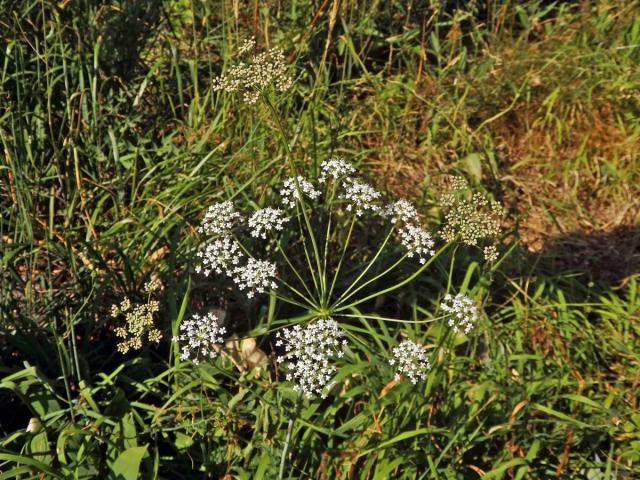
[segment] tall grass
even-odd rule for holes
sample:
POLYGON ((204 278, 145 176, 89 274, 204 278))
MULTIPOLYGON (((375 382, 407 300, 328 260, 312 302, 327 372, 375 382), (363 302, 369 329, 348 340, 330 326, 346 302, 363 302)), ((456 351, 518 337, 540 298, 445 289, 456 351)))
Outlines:
MULTIPOLYGON (((399 329, 365 316, 352 326, 372 339, 355 347, 337 377, 342 389, 329 401, 304 403, 295 422, 288 462, 290 478, 635 478, 640 460, 640 420, 637 394, 640 305, 637 256, 628 258, 625 278, 602 282, 591 272, 561 270, 522 247, 544 252, 548 237, 637 225, 639 107, 640 5, 637 1, 561 2, 337 2, 88 1, 0 1, 2 40, 0 82, 0 214, 0 478, 276 478, 296 394, 275 386, 280 373, 268 360, 272 346, 239 339, 226 345, 230 354, 195 370, 169 360, 169 341, 131 356, 119 356, 108 307, 125 295, 135 299, 151 276, 159 275, 165 285, 159 322, 169 338, 187 312, 215 303, 254 335, 274 320, 278 308, 273 299, 256 306, 220 302, 220 291, 196 277, 188 281, 200 212, 210 203, 229 197, 238 203, 265 202, 286 171, 286 149, 275 139, 276 126, 264 110, 244 106, 212 91, 210 82, 242 39, 254 34, 262 45, 281 45, 298 65, 296 90, 284 103, 295 159, 312 172, 328 154, 339 154, 355 161, 378 186, 428 206, 441 173, 461 173, 506 200, 515 219, 505 261, 491 271, 479 269, 467 251, 470 267, 448 262, 434 277, 422 276, 400 297, 379 298, 377 306, 414 321, 428 319, 442 281, 488 294, 481 334, 449 351, 418 390, 388 381, 391 370, 371 353, 395 343, 399 329), (257 367, 251 358, 268 355, 257 367)), ((443 332, 416 324, 413 337, 435 345, 443 332)))

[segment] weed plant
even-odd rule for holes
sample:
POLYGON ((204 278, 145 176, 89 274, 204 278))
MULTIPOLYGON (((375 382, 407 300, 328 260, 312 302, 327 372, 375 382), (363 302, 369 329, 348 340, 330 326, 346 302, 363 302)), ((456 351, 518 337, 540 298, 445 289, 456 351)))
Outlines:
MULTIPOLYGON (((640 7, 637 1, 543 2, 363 2, 69 1, 0 1, 0 143, 0 478, 518 478, 636 479, 640 457, 639 376, 638 183, 640 7), (225 91, 240 48, 246 56, 253 35, 257 48, 285 64, 291 77, 258 97, 225 91), (450 208, 449 179, 462 176, 469 181, 452 198, 467 208, 477 199, 487 225, 497 218, 490 200, 499 200, 510 211, 497 250, 474 243, 473 228, 449 243, 444 225, 469 210, 450 208), (206 210, 226 202, 241 215, 222 231, 243 254, 229 275, 206 260, 217 234, 210 224, 226 218, 206 210), (470 331, 444 314, 453 307, 477 314, 470 331), (145 334, 124 354, 117 350, 127 324, 145 334), (387 207, 412 204, 421 223, 410 231, 406 218, 387 207), (329 176, 340 157, 348 162, 349 175, 329 176), (368 207, 357 199, 376 191, 368 207), (309 356, 299 343, 317 345, 309 356), (303 195, 307 181, 317 196, 303 195)), ((276 68, 249 85, 261 87, 282 69, 276 68)))

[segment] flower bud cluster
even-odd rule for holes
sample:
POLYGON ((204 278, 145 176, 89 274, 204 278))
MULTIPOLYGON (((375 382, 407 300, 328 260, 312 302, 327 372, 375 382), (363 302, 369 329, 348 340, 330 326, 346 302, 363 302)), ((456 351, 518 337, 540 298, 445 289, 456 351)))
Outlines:
POLYGON ((155 327, 154 320, 154 314, 158 312, 159 308, 159 302, 150 298, 151 294, 161 288, 161 283, 157 280, 153 280, 145 284, 144 291, 149 294, 148 302, 140 304, 132 304, 129 298, 125 297, 119 304, 112 305, 111 310, 111 316, 116 319, 120 316, 124 316, 125 322, 123 326, 120 326, 115 329, 116 336, 122 339, 117 346, 118 351, 124 354, 132 350, 138 350, 142 348, 145 337, 151 342, 158 343, 162 337, 160 330, 155 327))
MULTIPOLYGON (((248 62, 241 62, 229 68, 226 74, 213 78, 213 91, 224 91, 230 93, 237 92, 241 93, 244 101, 249 104, 255 104, 262 93, 270 87, 281 93, 290 89, 293 83, 283 51, 278 48, 273 48, 251 57, 248 62)), ((253 51, 255 47, 255 40, 251 39, 244 42, 238 51, 243 56, 253 51)))
MULTIPOLYGON (((464 244, 471 246, 478 246, 484 239, 494 243, 501 234, 501 221, 505 213, 503 207, 497 202, 489 199, 481 193, 477 192, 466 196, 461 193, 467 186, 466 182, 459 177, 454 177, 451 190, 442 195, 441 202, 445 210, 445 218, 446 224, 440 232, 441 237, 448 243, 459 237, 464 244)), ((497 259, 498 255, 495 243, 484 249, 484 256, 486 260, 491 261, 497 259)))
POLYGON ((223 335, 226 333, 226 329, 218 324, 218 317, 211 313, 202 316, 195 314, 190 318, 183 321, 180 326, 180 331, 179 335, 173 337, 172 341, 181 344, 181 351, 180 356, 181 360, 190 360, 197 365, 203 359, 214 359, 217 355, 220 346, 224 341, 223 335))
POLYGON ((394 379, 399 380, 404 376, 408 378, 413 384, 417 384, 421 380, 425 379, 430 366, 429 360, 426 355, 424 347, 410 340, 404 340, 396 347, 392 348, 392 357, 389 361, 390 365, 395 366, 397 370, 394 379))
POLYGON ((285 353, 277 359, 278 363, 286 363, 287 372, 286 379, 294 383, 294 390, 302 393, 311 399, 315 394, 325 398, 337 368, 331 362, 333 358, 342 358, 347 341, 343 339, 345 333, 332 318, 317 320, 304 327, 296 325, 276 333, 276 346, 284 347, 285 353))

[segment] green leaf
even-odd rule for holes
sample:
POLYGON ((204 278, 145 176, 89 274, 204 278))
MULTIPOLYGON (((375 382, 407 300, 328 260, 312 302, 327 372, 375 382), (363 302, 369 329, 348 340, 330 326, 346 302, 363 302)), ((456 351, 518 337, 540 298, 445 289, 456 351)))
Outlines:
POLYGON ((133 447, 128 449, 121 453, 111 467, 111 474, 110 478, 114 480, 137 480, 142 459, 146 455, 148 445, 138 447, 133 447))
POLYGON ((176 447, 180 450, 188 448, 193 445, 194 442, 192 437, 188 435, 184 434, 180 432, 176 432, 176 438, 174 443, 176 447))
POLYGON ((471 153, 464 158, 463 161, 464 166, 468 174, 473 178, 476 183, 480 183, 482 178, 482 161, 483 159, 481 153, 471 153))

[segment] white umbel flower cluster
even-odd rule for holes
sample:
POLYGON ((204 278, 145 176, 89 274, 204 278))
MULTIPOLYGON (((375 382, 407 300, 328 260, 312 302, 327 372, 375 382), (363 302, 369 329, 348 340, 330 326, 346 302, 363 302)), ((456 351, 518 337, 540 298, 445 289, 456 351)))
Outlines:
POLYGON ((239 264, 243 257, 238 244, 231 236, 223 236, 211 240, 203 245, 195 255, 201 259, 201 264, 195 267, 196 273, 202 273, 208 277, 213 271, 217 274, 225 274, 229 275, 233 270, 239 264))
POLYGON ((250 228, 250 233, 252 237, 259 237, 265 239, 267 238, 267 233, 273 230, 282 231, 284 223, 288 220, 284 215, 284 210, 268 207, 255 211, 248 220, 248 224, 250 228))
POLYGON ((392 357, 389 361, 390 365, 395 366, 397 370, 394 379, 399 380, 404 376, 408 378, 414 385, 426 378, 427 373, 430 368, 430 364, 426 355, 424 347, 410 340, 404 340, 398 346, 393 348, 392 353, 392 357))
POLYGON ((368 184, 365 183, 358 180, 351 180, 345 184, 345 190, 340 197, 344 199, 348 202, 346 209, 348 212, 354 211, 357 216, 361 216, 368 210, 374 212, 378 212, 381 208, 375 203, 380 199, 381 195, 380 193, 368 184))
POLYGON ((351 178, 356 172, 355 168, 350 163, 341 159, 331 158, 322 162, 320 167, 321 171, 320 175, 318 179, 320 183, 325 183, 330 178, 337 180, 341 178, 351 178))
POLYGON ((390 218, 392 222, 402 222, 406 224, 419 224, 419 216, 416 207, 410 202, 404 199, 400 199, 387 205, 383 213, 384 216, 390 218))
POLYGON ((252 298, 259 293, 264 293, 270 289, 277 289, 277 285, 275 281, 276 273, 276 267, 275 263, 268 261, 249 258, 246 264, 241 266, 236 267, 233 271, 233 279, 236 284, 241 290, 246 290, 247 298, 252 298))
POLYGON ((235 207, 231 201, 224 201, 213 205, 208 208, 202 223, 198 230, 201 233, 209 235, 224 235, 241 219, 241 215, 235 210, 235 207))
POLYGON ((466 335, 471 331, 478 318, 477 308, 472 299, 459 293, 455 297, 450 294, 446 294, 440 306, 441 309, 449 315, 448 325, 456 332, 463 331, 466 335))
MULTIPOLYGON (((201 263, 195 267, 196 273, 203 273, 206 277, 212 273, 225 275, 230 277, 240 290, 245 291, 248 298, 253 298, 256 294, 277 288, 275 280, 276 276, 276 266, 273 262, 251 258, 245 259, 241 246, 232 234, 232 229, 241 217, 229 200, 214 205, 208 209, 202 225, 199 230, 212 236, 200 248, 196 255, 200 259, 201 263)), ((266 238, 266 232, 273 229, 282 230, 284 219, 282 210, 267 208, 255 212, 248 221, 252 236, 266 238)))
POLYGON ((190 360, 197 365, 201 359, 214 359, 217 355, 219 347, 224 341, 223 336, 226 332, 225 328, 219 325, 217 316, 211 313, 202 316, 195 314, 189 319, 184 320, 180 326, 180 334, 173 337, 173 342, 179 343, 181 347, 181 352, 180 356, 181 360, 190 360))
POLYGON ((408 224, 399 230, 402 245, 407 249, 409 258, 417 256, 421 264, 425 264, 427 259, 435 254, 433 248, 435 244, 429 232, 426 231, 420 227, 410 224, 408 224))
POLYGON ((309 398, 318 395, 325 399, 328 390, 332 385, 331 381, 336 371, 336 367, 332 365, 331 359, 343 357, 346 342, 343 338, 345 333, 333 319, 320 319, 303 327, 296 325, 276 333, 276 346, 284 346, 285 354, 277 359, 280 364, 286 362, 287 372, 286 379, 294 383, 294 390, 302 393, 309 398))
POLYGON ((381 214, 385 217, 390 219, 393 223, 398 225, 398 232, 400 237, 401 243, 407 250, 409 258, 417 256, 421 264, 425 264, 428 258, 435 254, 433 248, 435 243, 430 233, 423 228, 416 208, 412 203, 404 199, 400 199, 387 205, 381 214))
POLYGON ((298 186, 302 193, 312 200, 318 198, 321 194, 321 192, 313 186, 313 184, 301 176, 297 176, 297 186, 295 177, 290 177, 285 181, 281 190, 281 195, 283 203, 290 208, 294 207, 296 201, 300 201, 300 193, 298 190, 298 186))

